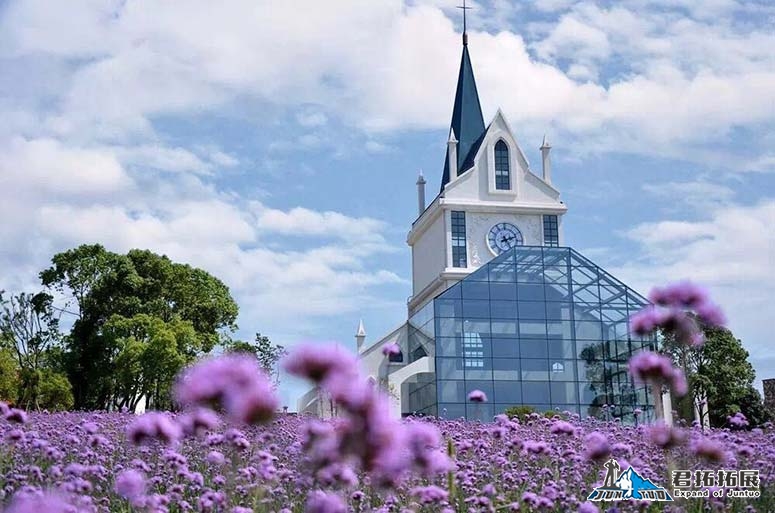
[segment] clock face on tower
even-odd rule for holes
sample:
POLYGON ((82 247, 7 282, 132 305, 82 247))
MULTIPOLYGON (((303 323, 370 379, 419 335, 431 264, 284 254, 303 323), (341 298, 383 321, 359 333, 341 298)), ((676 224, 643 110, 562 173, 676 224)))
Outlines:
POLYGON ((508 223, 498 223, 489 230, 488 237, 488 244, 493 253, 498 255, 518 245, 523 245, 523 238, 521 233, 515 225, 508 223))

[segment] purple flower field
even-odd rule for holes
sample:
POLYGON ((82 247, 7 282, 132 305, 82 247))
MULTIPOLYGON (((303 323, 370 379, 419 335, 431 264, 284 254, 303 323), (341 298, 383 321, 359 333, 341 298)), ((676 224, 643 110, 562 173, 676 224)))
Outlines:
MULTIPOLYGON (((729 418, 728 429, 704 430, 697 426, 672 428, 662 423, 632 426, 559 412, 551 418, 535 413, 513 419, 501 414, 490 423, 426 419, 397 420, 390 417, 386 395, 364 377, 354 356, 325 345, 299 346, 282 361, 287 373, 309 379, 337 405, 338 418, 328 421, 275 413, 279 405, 268 377, 254 357, 231 355, 201 361, 179 376, 173 393, 182 413, 151 412, 141 416, 113 413, 26 413, 0 403, 0 467, 2 500, 8 513, 63 512, 284 512, 335 513, 351 511, 440 512, 514 511, 529 512, 710 511, 775 512, 775 431, 769 423, 765 429, 749 429, 746 417, 739 413, 729 418), (675 501, 645 501, 639 491, 675 494, 675 501), (707 497, 680 498, 674 487, 706 493, 707 497), (759 471, 756 481, 743 481, 742 470, 759 471), (603 498, 616 500, 591 502, 588 498, 603 498), (614 485, 624 476, 627 484, 614 485)), ((708 322, 722 322, 721 312, 691 283, 662 289, 651 299, 663 309, 649 309, 633 320, 634 329, 646 332, 660 325, 676 332, 684 344, 700 344, 694 323, 682 311, 690 307, 708 322)), ((658 395, 665 388, 686 395, 686 377, 663 356, 644 352, 631 359, 630 370, 635 380, 651 385, 658 395)), ((473 389, 467 398, 476 404, 488 401, 485 393, 473 389)))
MULTIPOLYGON (((16 494, 16 503, 7 511, 189 511, 241 513, 251 511, 646 511, 772 511, 775 506, 775 432, 717 430, 704 434, 698 429, 672 430, 618 425, 590 419, 549 419, 535 414, 521 423, 500 417, 492 424, 445 421, 407 420, 402 425, 437 428, 443 441, 438 455, 451 454, 449 470, 438 468, 435 476, 408 471, 394 486, 378 485, 373 476, 342 466, 320 467, 303 443, 309 440, 309 419, 283 414, 267 425, 236 429, 223 426, 171 445, 157 441, 137 446, 128 439, 129 426, 138 421, 135 415, 112 413, 31 414, 25 424, 1 421, 0 473, 5 504, 16 494), (759 468, 762 497, 755 499, 682 499, 672 503, 625 502, 592 504, 584 501, 594 486, 602 485, 603 463, 610 455, 616 457, 623 469, 632 464, 643 477, 668 488, 666 454, 678 469, 759 468), (23 498, 37 496, 45 489, 52 504, 23 498)), ((336 426, 331 422, 313 421, 319 433, 336 426)), ((164 419, 181 420, 181 416, 170 415, 164 419)))

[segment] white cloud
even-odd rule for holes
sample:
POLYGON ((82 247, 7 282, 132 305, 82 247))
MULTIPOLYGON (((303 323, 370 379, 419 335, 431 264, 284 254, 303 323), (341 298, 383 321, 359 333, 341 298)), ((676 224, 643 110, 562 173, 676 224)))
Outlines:
POLYGON ((648 291, 652 287, 683 279, 690 279, 707 286, 727 313, 732 331, 743 340, 757 369, 759 379, 775 375, 775 361, 771 357, 769 319, 775 316, 775 276, 772 272, 772 266, 775 261, 775 233, 771 228, 775 223, 775 201, 769 200, 751 206, 735 205, 723 206, 709 212, 707 218, 696 222, 680 221, 665 221, 640 224, 628 232, 627 236, 639 246, 630 253, 635 255, 629 263, 608 269, 615 275, 638 290, 648 291))
POLYGON ((671 200, 674 209, 685 208, 702 212, 712 208, 729 204, 735 195, 734 190, 727 186, 702 180, 689 182, 648 183, 643 185, 643 190, 659 198, 671 200))
MULTIPOLYGON (((297 117, 301 126, 320 127, 333 115, 366 130, 438 127, 447 125, 459 57, 459 34, 451 18, 453 9, 442 10, 437 2, 421 2, 405 7, 388 0, 367 2, 347 1, 336 10, 317 2, 273 3, 260 7, 246 0, 225 1, 216 9, 200 0, 154 6, 153 15, 140 2, 82 4, 72 9, 73 25, 59 23, 61 12, 27 3, 13 3, 0 18, 1 46, 8 57, 60 59, 72 68, 53 110, 42 113, 42 127, 48 135, 118 141, 130 134, 140 138, 153 136, 153 117, 218 109, 237 98, 242 102, 252 99, 288 106, 307 105, 297 117)), ((775 113, 775 57, 769 50, 775 43, 775 34, 764 28, 740 28, 723 17, 703 18, 689 3, 632 1, 608 8, 589 2, 537 2, 537 9, 569 8, 527 42, 514 32, 470 32, 471 50, 487 114, 500 105, 526 136, 545 131, 548 125, 576 142, 573 152, 622 151, 692 157, 696 145, 726 140, 735 127, 772 123, 775 113), (532 57, 527 47, 535 49, 541 60, 532 57)), ((710 6, 718 12, 755 10, 733 2, 718 0, 710 6)), ((30 126, 23 115, 14 122, 30 126)))

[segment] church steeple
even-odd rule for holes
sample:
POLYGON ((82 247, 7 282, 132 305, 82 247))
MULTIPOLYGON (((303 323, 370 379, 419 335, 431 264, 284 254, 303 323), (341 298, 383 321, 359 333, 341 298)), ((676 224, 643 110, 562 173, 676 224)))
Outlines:
MULTIPOLYGON (((451 130, 457 140, 457 174, 460 174, 470 168, 470 163, 482 136, 486 131, 467 44, 467 35, 464 31, 463 48, 452 117, 451 130)), ((446 157, 441 186, 442 192, 445 185, 456 177, 450 174, 449 158, 446 157)))

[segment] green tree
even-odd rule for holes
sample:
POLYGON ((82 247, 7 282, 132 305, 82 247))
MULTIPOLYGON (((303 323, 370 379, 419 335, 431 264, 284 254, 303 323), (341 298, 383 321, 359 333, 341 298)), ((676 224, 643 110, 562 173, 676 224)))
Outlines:
POLYGON ((224 345, 227 352, 235 352, 251 354, 256 358, 261 366, 273 380, 276 387, 279 383, 279 362, 287 353, 286 349, 281 345, 272 343, 269 338, 257 332, 254 341, 250 342, 238 340, 227 340, 224 345))
POLYGON ((662 334, 662 351, 671 356, 676 365, 684 370, 689 384, 689 394, 684 398, 674 399, 677 410, 682 417, 693 421, 695 408, 699 410, 703 416, 707 415, 712 427, 720 427, 727 424, 727 417, 739 411, 746 415, 752 425, 760 425, 768 420, 760 396, 753 386, 755 371, 748 360, 749 354, 740 341, 727 328, 719 327, 701 326, 706 341, 700 346, 688 346, 677 343, 671 334, 662 334))
POLYGON ((176 317, 167 322, 158 317, 145 314, 139 314, 130 318, 115 315, 107 322, 103 330, 106 342, 115 349, 115 377, 112 402, 118 408, 126 407, 133 410, 144 397, 148 401, 148 407, 159 409, 171 408, 170 391, 176 376, 186 364, 191 362, 199 352, 201 343, 190 321, 183 321, 176 317))
MULTIPOLYGON (((140 315, 149 316, 134 320, 145 327, 153 317, 168 325, 183 322, 192 328, 194 341, 172 351, 162 351, 158 354, 171 358, 170 367, 178 365, 178 356, 188 361, 203 353, 207 353, 221 340, 224 331, 234 331, 238 308, 226 287, 222 282, 205 271, 172 261, 168 258, 145 250, 131 250, 125 256, 110 252, 99 245, 85 245, 55 255, 52 259, 52 266, 40 273, 42 283, 65 296, 68 308, 77 316, 72 329, 66 340, 67 353, 62 359, 72 383, 76 408, 101 409, 136 399, 127 386, 118 382, 118 363, 124 364, 137 349, 128 349, 132 344, 114 330, 106 337, 105 326, 115 315, 129 321, 140 315)), ((162 380, 153 385, 159 389, 148 398, 161 400, 162 380)), ((134 342, 147 344, 149 340, 160 340, 165 338, 154 334, 149 339, 137 338, 134 342)), ((122 370, 124 380, 129 379, 126 372, 122 370)), ((153 349, 158 350, 158 344, 152 343, 153 349)), ((144 380, 138 374, 137 381, 144 380)), ((145 390, 146 384, 138 386, 145 390)))
POLYGON ((46 353, 60 341, 59 320, 52 307, 52 296, 45 293, 31 294, 21 293, 5 299, 0 292, 0 339, 3 347, 15 356, 19 372, 18 404, 27 408, 41 408, 39 398, 43 367, 46 353))
POLYGON ((0 347, 0 401, 15 404, 18 397, 18 392, 19 370, 16 358, 12 352, 6 348, 0 347))

